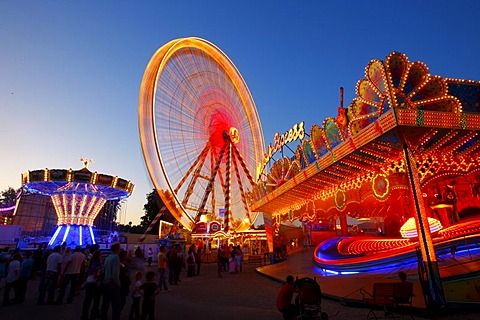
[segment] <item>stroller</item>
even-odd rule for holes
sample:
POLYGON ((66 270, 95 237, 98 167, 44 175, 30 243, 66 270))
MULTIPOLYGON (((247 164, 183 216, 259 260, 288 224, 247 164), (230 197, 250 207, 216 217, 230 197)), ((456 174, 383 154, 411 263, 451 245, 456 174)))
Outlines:
POLYGON ((328 320, 328 314, 321 311, 321 295, 322 295, 320 287, 315 278, 304 277, 299 279, 297 277, 295 284, 296 284, 297 292, 296 302, 299 307, 299 315, 296 319, 303 320, 328 320))

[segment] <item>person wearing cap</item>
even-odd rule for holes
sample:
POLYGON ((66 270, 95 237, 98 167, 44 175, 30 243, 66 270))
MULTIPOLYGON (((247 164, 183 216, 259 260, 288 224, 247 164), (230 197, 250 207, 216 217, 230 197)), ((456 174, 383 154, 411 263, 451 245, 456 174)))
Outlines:
POLYGON ((72 303, 78 281, 80 280, 80 275, 82 268, 84 269, 86 264, 86 260, 85 255, 81 252, 81 248, 82 247, 78 246, 74 249, 74 253, 70 256, 64 269, 62 272, 64 276, 64 280, 61 285, 60 290, 56 303, 62 305, 65 294, 67 286, 70 284, 70 290, 67 299, 68 304, 72 303))

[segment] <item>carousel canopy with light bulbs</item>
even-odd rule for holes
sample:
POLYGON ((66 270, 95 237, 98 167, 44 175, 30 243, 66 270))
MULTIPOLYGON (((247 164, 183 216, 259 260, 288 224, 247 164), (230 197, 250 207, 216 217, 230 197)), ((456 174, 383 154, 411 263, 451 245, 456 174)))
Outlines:
POLYGON ((81 170, 51 169, 46 169, 30 171, 22 174, 22 187, 28 192, 50 196, 58 218, 57 224, 58 226, 49 244, 51 246, 66 242, 68 246, 82 245, 95 243, 92 226, 96 217, 107 200, 121 200, 130 196, 135 186, 131 182, 121 178, 89 171, 86 163, 81 170))

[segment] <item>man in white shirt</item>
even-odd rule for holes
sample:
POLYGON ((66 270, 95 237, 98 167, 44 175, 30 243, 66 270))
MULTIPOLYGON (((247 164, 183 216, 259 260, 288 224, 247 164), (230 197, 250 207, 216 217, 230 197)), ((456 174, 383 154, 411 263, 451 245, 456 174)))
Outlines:
POLYGON ((84 269, 86 262, 85 255, 81 251, 81 247, 77 246, 74 251, 74 252, 69 258, 64 270, 62 270, 64 277, 56 303, 58 304, 62 304, 66 289, 70 282, 70 289, 69 294, 67 298, 67 303, 69 304, 73 302, 73 298, 79 279, 82 268, 84 269))
POLYGON ((12 287, 15 293, 13 302, 15 302, 19 299, 18 284, 21 261, 21 254, 14 254, 13 259, 8 266, 8 269, 6 279, 6 283, 4 291, 3 305, 7 305, 10 304, 10 291, 12 287))
POLYGON ((39 289, 39 295, 37 301, 38 304, 44 304, 45 295, 48 290, 47 304, 54 304, 54 297, 55 291, 58 281, 59 276, 61 269, 62 257, 60 253, 61 247, 59 246, 55 246, 52 252, 48 257, 46 263, 46 269, 45 273, 42 277, 39 289))
POLYGON ((101 319, 107 319, 108 310, 112 305, 112 320, 119 320, 121 311, 120 282, 120 274, 121 264, 119 256, 120 250, 121 248, 119 243, 115 243, 111 245, 111 254, 106 258, 104 266, 103 296, 101 310, 101 319))

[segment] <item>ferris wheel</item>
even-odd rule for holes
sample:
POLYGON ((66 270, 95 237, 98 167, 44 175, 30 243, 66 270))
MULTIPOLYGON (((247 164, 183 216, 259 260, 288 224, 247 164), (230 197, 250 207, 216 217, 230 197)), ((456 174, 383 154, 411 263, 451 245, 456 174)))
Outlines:
POLYGON ((220 49, 208 41, 198 38, 180 38, 165 44, 152 57, 147 67, 142 81, 139 99, 139 127, 142 149, 147 169, 157 191, 169 212, 188 230, 193 230, 204 214, 208 221, 219 221, 224 227, 224 232, 248 229, 257 218, 249 210, 249 201, 252 188, 255 183, 253 176, 257 164, 263 156, 264 143, 260 120, 253 100, 245 82, 233 63, 220 49))

